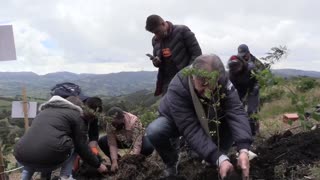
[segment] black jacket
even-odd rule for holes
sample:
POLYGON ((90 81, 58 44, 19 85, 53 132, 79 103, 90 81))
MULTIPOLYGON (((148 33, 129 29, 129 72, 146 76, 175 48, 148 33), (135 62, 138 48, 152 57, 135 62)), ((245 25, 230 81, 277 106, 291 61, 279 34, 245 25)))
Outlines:
MULTIPOLYGON (((193 149, 208 162, 215 164, 217 159, 222 153, 218 151, 216 143, 207 135, 198 120, 193 103, 188 84, 188 78, 182 75, 180 71, 173 79, 170 84, 167 92, 161 101, 159 109, 160 115, 165 117, 174 121, 181 135, 184 136, 191 147, 193 149)), ((238 149, 244 148, 249 149, 252 142, 251 130, 248 121, 248 117, 238 96, 237 92, 230 82, 226 78, 225 84, 221 84, 222 86, 221 92, 224 92, 226 96, 220 101, 221 105, 217 112, 219 112, 218 117, 223 117, 222 122, 228 124, 224 127, 229 127, 238 149)))
POLYGON ((202 52, 198 42, 194 34, 187 26, 183 25, 174 25, 170 22, 166 21, 169 25, 169 29, 168 36, 163 39, 157 39, 154 36, 152 40, 153 50, 153 55, 160 57, 161 63, 159 67, 158 76, 157 86, 155 94, 156 95, 164 94, 168 85, 175 74, 185 67, 191 64, 194 60, 194 59, 202 54, 202 52))
POLYGON ((255 57, 251 55, 250 60, 245 62, 241 71, 242 72, 235 73, 229 72, 229 76, 230 80, 233 84, 237 90, 239 95, 240 99, 243 100, 247 93, 256 94, 258 94, 259 90, 259 83, 257 79, 255 78, 253 73, 257 73, 265 68, 263 64, 255 57))
POLYGON ((78 153, 84 161, 97 168, 100 166, 100 163, 95 155, 93 155, 87 144, 87 130, 88 128, 81 116, 82 110, 81 108, 58 96, 53 96, 49 101, 41 106, 42 111, 37 115, 28 131, 19 141, 15 146, 14 154, 18 162, 23 163, 21 164, 37 168, 48 168, 56 166, 64 162, 69 157, 72 150, 78 153))
POLYGON ((88 130, 89 141, 98 141, 99 137, 99 127, 98 120, 97 118, 92 121, 93 122, 87 123, 89 127, 88 130))
POLYGON ((255 77, 254 78, 250 70, 247 69, 237 74, 235 74, 229 73, 229 76, 230 80, 233 84, 237 90, 240 98, 242 101, 243 99, 247 93, 253 93, 253 91, 255 91, 259 90, 258 82, 255 77))

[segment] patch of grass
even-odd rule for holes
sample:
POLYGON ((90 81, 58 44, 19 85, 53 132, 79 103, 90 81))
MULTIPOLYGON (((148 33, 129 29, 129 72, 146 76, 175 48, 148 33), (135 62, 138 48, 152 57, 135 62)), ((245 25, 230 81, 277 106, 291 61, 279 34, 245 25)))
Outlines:
POLYGON ((0 99, 0 113, 5 110, 6 111, 11 110, 11 101, 4 100, 0 99))
POLYGON ((265 103, 261 109, 260 113, 259 111, 259 116, 261 120, 266 119, 273 118, 278 116, 281 114, 295 111, 295 107, 292 103, 291 105, 291 100, 287 97, 283 97, 283 98, 273 101, 269 103, 265 103))

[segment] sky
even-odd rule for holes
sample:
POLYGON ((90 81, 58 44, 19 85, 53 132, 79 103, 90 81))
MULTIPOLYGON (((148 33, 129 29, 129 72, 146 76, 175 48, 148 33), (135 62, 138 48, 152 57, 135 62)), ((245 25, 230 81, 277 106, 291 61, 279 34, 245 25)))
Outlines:
POLYGON ((145 22, 148 15, 157 14, 174 24, 183 24, 188 26, 195 34, 204 54, 217 54, 225 63, 231 55, 236 54, 238 45, 244 43, 248 45, 252 54, 258 57, 263 57, 274 46, 285 45, 289 50, 287 58, 274 65, 274 68, 292 68, 306 70, 320 71, 320 10, 320 1, 314 0, 246 0, 242 1, 232 0, 197 0, 115 0, 51 0, 0 0, 0 25, 11 24, 13 28, 17 55, 17 61, 0 61, 0 71, 30 71, 40 74, 44 74, 61 71, 67 71, 77 73, 87 73, 104 74, 123 71, 149 71, 156 70, 145 54, 152 53, 151 39, 153 35, 145 30, 145 22))

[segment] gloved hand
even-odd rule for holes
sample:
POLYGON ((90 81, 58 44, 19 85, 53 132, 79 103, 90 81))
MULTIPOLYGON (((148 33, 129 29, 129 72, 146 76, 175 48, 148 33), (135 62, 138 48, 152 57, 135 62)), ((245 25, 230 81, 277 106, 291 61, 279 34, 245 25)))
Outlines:
POLYGON ((259 122, 256 120, 252 120, 254 121, 250 121, 250 125, 251 131, 253 136, 255 136, 258 131, 259 133, 259 122))

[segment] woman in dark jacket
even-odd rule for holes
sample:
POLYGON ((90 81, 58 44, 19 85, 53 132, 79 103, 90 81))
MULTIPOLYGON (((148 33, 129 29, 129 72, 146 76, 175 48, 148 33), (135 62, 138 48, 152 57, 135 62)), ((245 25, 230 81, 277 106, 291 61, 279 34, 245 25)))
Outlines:
POLYGON ((22 175, 22 180, 27 180, 31 179, 34 172, 39 171, 49 179, 51 175, 51 171, 61 166, 60 176, 63 178, 67 178, 71 174, 73 161, 74 161, 74 153, 79 154, 83 160, 92 166, 97 168, 99 172, 104 172, 108 169, 102 164, 101 164, 95 155, 93 155, 87 144, 87 127, 84 119, 88 120, 92 116, 87 113, 84 113, 81 107, 82 103, 79 98, 72 96, 66 99, 64 99, 58 96, 53 96, 49 101, 41 105, 40 108, 41 112, 37 115, 28 131, 15 146, 14 154, 18 162, 22 164, 24 168, 22 175))

